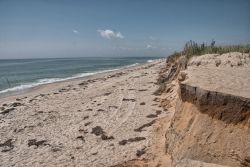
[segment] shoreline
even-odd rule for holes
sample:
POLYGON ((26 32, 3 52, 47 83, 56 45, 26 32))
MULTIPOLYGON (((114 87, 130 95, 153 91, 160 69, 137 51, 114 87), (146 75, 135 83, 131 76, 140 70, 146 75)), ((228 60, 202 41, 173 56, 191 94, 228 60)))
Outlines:
POLYGON ((6 98, 8 100, 16 97, 18 98, 23 96, 32 94, 32 92, 37 92, 41 91, 46 90, 46 87, 54 87, 61 86, 65 85, 62 83, 69 83, 70 85, 70 82, 74 83, 81 80, 93 79, 94 78, 103 77, 103 75, 107 75, 112 74, 118 72, 122 72, 123 70, 127 70, 135 68, 149 64, 156 63, 154 62, 159 62, 164 60, 164 58, 160 58, 162 59, 155 59, 151 62, 146 62, 141 64, 137 63, 132 64, 124 66, 119 67, 114 69, 109 69, 101 71, 91 72, 92 74, 84 76, 77 77, 73 78, 73 76, 71 77, 67 77, 70 79, 65 78, 61 78, 62 80, 49 83, 46 83, 33 86, 29 88, 25 88, 21 90, 12 91, 0 94, 0 102, 5 101, 6 98))
POLYGON ((168 110, 163 110, 154 93, 159 86, 155 84, 160 70, 165 64, 164 59, 159 61, 140 65, 116 71, 95 75, 80 79, 45 85, 24 94, 10 97, 0 100, 1 113, 0 114, 1 137, 0 144, 5 147, 0 147, 0 166, 7 166, 13 164, 20 166, 38 166, 42 165, 51 166, 70 166, 74 165, 81 166, 111 166, 135 159, 151 159, 158 148, 154 147, 155 139, 155 125, 159 119, 163 118, 169 114, 168 110), (5 146, 6 141, 10 143, 5 146))
POLYGON ((249 94, 249 76, 249 56, 245 55, 245 63, 240 65, 242 54, 234 53, 235 57, 228 54, 218 56, 214 55, 205 55, 198 57, 193 57, 189 62, 183 61, 183 57, 177 59, 170 57, 167 61, 161 60, 111 72, 98 74, 78 79, 45 85, 20 96, 14 96, 0 101, 0 160, 0 166, 90 166, 104 166, 108 167, 127 166, 174 166, 185 162, 204 164, 209 157, 211 163, 224 165, 248 163, 248 157, 243 153, 250 149, 246 139, 240 145, 236 141, 249 138, 249 102, 247 98, 249 94), (243 150, 236 154, 242 159, 236 160, 231 157, 230 149, 243 150), (219 58, 223 62, 220 66, 216 66, 216 62, 219 58), (239 65, 234 67, 227 62, 232 62, 239 65), (243 84, 245 92, 239 92, 243 84), (238 82, 230 83, 234 77, 238 82), (214 90, 220 86, 224 87, 218 91, 214 90), (212 154, 207 153, 213 148, 212 154), (231 74, 225 76, 225 71, 231 74), (196 62, 203 64, 196 66, 196 62), (228 148, 228 141, 232 143, 228 148), (212 131, 207 131, 209 126, 212 131), (194 162, 193 157, 198 158, 194 162), (227 61, 236 58, 234 61, 227 61), (234 91, 232 94, 228 90, 234 91))

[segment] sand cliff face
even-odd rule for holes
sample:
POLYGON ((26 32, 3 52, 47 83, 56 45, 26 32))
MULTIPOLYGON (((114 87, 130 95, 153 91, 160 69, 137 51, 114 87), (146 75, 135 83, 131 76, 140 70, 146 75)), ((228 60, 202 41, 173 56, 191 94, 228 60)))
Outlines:
MULTIPOLYGON (((171 155, 173 161, 172 166, 181 166, 183 159, 187 159, 206 162, 216 164, 231 166, 250 166, 250 101, 249 94, 250 76, 249 69, 250 71, 249 55, 238 53, 220 55, 205 55, 189 60, 187 70, 183 64, 183 58, 176 58, 172 64, 176 65, 175 76, 177 76, 170 79, 179 81, 179 88, 176 100, 175 112, 165 136, 166 138, 166 152, 171 155), (233 86, 230 82, 238 83, 233 86), (236 78, 238 80, 232 80, 236 78)), ((171 86, 170 81, 168 81, 163 92, 167 92, 171 86)), ((171 71, 171 67, 167 70, 171 71)), ((164 104, 164 99, 162 103, 164 104)))
POLYGON ((239 124, 248 128, 250 127, 250 120, 249 122, 250 114, 250 99, 244 97, 227 94, 220 92, 216 92, 208 90, 203 89, 198 87, 194 87, 187 84, 182 84, 181 82, 180 87, 180 97, 183 102, 187 102, 191 103, 197 107, 200 112, 206 114, 211 117, 215 119, 220 120, 228 124, 232 123, 233 124, 239 124))
POLYGON ((157 100, 162 108, 168 113, 165 117, 158 119, 154 125, 154 136, 161 136, 161 130, 165 136, 165 151, 162 155, 161 148, 161 137, 154 139, 155 149, 153 152, 153 159, 139 159, 126 162, 121 166, 131 167, 136 166, 140 167, 144 166, 189 167, 236 167, 240 166, 245 167, 250 166, 250 69, 250 57, 248 54, 234 53, 228 53, 222 55, 210 54, 192 58, 188 60, 185 56, 172 56, 167 58, 165 66, 160 72, 159 77, 157 81, 159 88, 154 94, 159 96, 157 100), (162 162, 167 159, 171 159, 167 165, 162 162))
MULTIPOLYGON (((170 127, 166 134, 166 144, 167 152, 171 154, 173 158, 173 164, 181 159, 186 158, 207 162, 212 162, 218 164, 222 164, 232 166, 249 166, 249 159, 248 155, 250 150, 250 145, 249 141, 250 137, 249 128, 246 123, 249 118, 249 107, 243 105, 247 104, 236 97, 228 96, 223 96, 230 101, 225 105, 219 101, 215 101, 217 97, 215 93, 210 96, 213 101, 210 101, 206 98, 198 98, 194 101, 191 99, 187 99, 188 96, 178 100, 174 117, 172 120, 170 127), (205 104, 204 105, 204 100, 208 100, 205 104), (229 100, 238 99, 234 101, 229 100)), ((190 87, 184 85, 181 90, 185 94, 190 91, 190 87)))

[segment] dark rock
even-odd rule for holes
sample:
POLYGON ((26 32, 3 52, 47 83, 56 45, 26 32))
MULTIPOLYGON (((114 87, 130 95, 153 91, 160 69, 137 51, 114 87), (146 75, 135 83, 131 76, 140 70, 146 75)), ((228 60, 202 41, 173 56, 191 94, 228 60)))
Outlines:
POLYGON ((119 145, 123 145, 127 144, 127 140, 123 140, 119 142, 119 145))
POLYGON ((60 94, 62 92, 68 92, 70 90, 68 89, 63 88, 59 90, 60 94))
POLYGON ((150 114, 145 117, 150 118, 154 118, 158 116, 155 114, 150 114))
POLYGON ((6 114, 16 109, 14 108, 9 108, 4 110, 0 113, 1 114, 6 114))
POLYGON ((76 158, 72 155, 70 155, 70 158, 73 160, 76 158))
POLYGON ((159 115, 163 112, 160 110, 156 110, 156 114, 159 115))
POLYGON ((154 125, 155 121, 156 120, 154 120, 150 122, 145 124, 140 127, 136 129, 133 130, 137 132, 142 132, 143 129, 147 127, 152 126, 153 123, 154 125))
POLYGON ((117 106, 109 106, 109 108, 113 108, 117 109, 119 107, 117 106))
POLYGON ((101 137, 102 140, 111 140, 115 138, 112 136, 108 136, 104 134, 102 134, 101 137))
POLYGON ((160 98, 157 98, 157 97, 153 99, 153 101, 158 102, 160 102, 160 98))
POLYGON ((82 132, 85 134, 89 133, 88 132, 88 131, 84 129, 80 129, 77 131, 82 132))
POLYGON ((140 89, 137 91, 147 91, 149 89, 140 89))
POLYGON ((145 117, 150 118, 154 118, 159 116, 157 115, 159 115, 163 112, 161 110, 157 110, 155 114, 150 114, 145 117))
POLYGON ((145 105, 146 103, 145 102, 141 102, 140 105, 145 105))
POLYGON ((107 96, 111 94, 111 92, 108 92, 103 95, 106 96, 107 96))
POLYGON ((137 150, 136 155, 137 157, 141 157, 142 155, 146 153, 145 148, 144 148, 140 150, 137 150))
POLYGON ((137 100, 128 98, 123 98, 123 101, 130 101, 135 102, 137 100))
POLYGON ((86 126, 87 126, 91 124, 93 122, 88 122, 83 125, 86 126))
POLYGON ((249 155, 245 157, 245 161, 248 163, 250 163, 250 155, 249 155))
POLYGON ((134 137, 136 138, 132 138, 125 140, 123 140, 119 142, 119 145, 125 145, 132 142, 136 142, 141 141, 147 139, 144 137, 134 137))
POLYGON ((92 155, 97 155, 98 153, 99 152, 96 152, 92 153, 92 155))
POLYGON ((75 138, 78 139, 79 139, 83 141, 84 143, 85 141, 85 140, 83 136, 79 136, 75 138))
POLYGON ((84 86, 88 84, 88 82, 86 81, 84 81, 78 84, 80 86, 84 86))
POLYGON ((35 100, 37 99, 33 98, 29 100, 29 103, 31 103, 35 100))
POLYGON ((62 150, 62 148, 57 146, 52 146, 51 151, 53 152, 57 152, 62 150))
POLYGON ((85 120, 89 118, 89 116, 84 116, 83 120, 85 120))
POLYGON ((3 147, 2 152, 7 152, 13 149, 14 147, 13 142, 12 144, 12 139, 8 139, 8 140, 2 143, 0 143, 0 147, 3 147))
POLYGON ((38 141, 35 139, 30 139, 32 140, 28 140, 28 145, 29 147, 34 145, 35 146, 38 148, 39 146, 43 146, 48 145, 50 144, 46 144, 47 140, 42 140, 38 141))
POLYGON ((105 133, 101 127, 99 126, 95 126, 97 127, 92 128, 92 132, 91 133, 96 135, 97 136, 101 135, 105 133))

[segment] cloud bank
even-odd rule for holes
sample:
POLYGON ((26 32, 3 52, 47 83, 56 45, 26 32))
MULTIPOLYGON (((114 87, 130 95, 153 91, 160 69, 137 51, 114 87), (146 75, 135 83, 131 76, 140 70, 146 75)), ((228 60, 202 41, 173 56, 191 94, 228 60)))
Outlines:
POLYGON ((100 34, 101 37, 108 39, 114 38, 118 38, 122 39, 125 37, 119 32, 117 32, 117 33, 113 31, 108 29, 104 30, 103 30, 100 29, 96 31, 100 34))

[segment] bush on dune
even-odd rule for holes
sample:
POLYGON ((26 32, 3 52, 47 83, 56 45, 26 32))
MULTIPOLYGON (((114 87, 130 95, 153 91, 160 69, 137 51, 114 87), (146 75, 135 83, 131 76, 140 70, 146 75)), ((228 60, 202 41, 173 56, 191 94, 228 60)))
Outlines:
POLYGON ((215 46, 215 42, 213 39, 210 45, 206 45, 205 43, 199 44, 194 41, 191 40, 187 42, 186 43, 183 50, 183 51, 173 53, 173 54, 169 56, 178 57, 182 55, 186 55, 189 58, 193 56, 197 56, 205 54, 222 54, 230 52, 237 52, 246 53, 250 53, 250 44, 246 45, 237 45, 219 46, 215 46))

